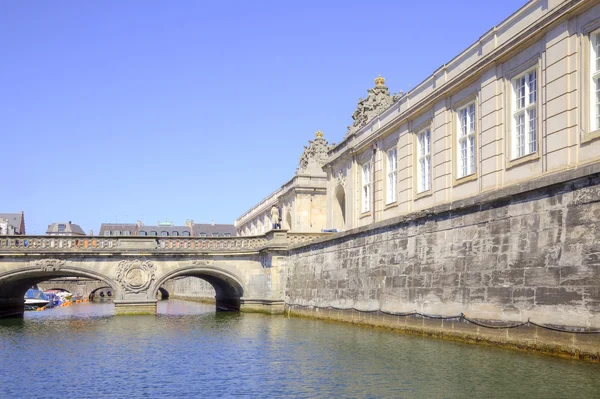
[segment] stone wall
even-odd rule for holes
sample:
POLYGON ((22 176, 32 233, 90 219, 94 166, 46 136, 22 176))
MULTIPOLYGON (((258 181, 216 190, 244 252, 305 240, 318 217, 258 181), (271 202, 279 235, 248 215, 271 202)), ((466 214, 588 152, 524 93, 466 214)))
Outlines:
POLYGON ((488 320, 517 321, 531 320, 543 324, 600 328, 600 165, 594 164, 576 170, 547 176, 521 184, 477 196, 339 234, 330 239, 322 239, 309 245, 292 248, 288 262, 286 301, 289 305, 346 308, 400 312, 418 311, 427 314, 454 315, 462 312, 472 318, 488 320))
POLYGON ((212 285, 205 280, 195 277, 183 277, 174 279, 168 281, 168 285, 165 283, 165 289, 170 293, 170 298, 179 299, 197 300, 198 301, 214 303, 216 294, 212 285))

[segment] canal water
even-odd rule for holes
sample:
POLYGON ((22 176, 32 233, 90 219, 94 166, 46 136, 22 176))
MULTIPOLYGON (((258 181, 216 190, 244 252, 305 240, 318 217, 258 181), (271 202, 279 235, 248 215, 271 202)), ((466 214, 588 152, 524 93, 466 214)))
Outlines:
POLYGON ((174 300, 159 302, 158 316, 114 316, 113 304, 88 303, 38 312, 27 312, 24 319, 0 320, 0 398, 59 398, 63 399, 98 398, 275 398, 279 397, 310 398, 600 398, 600 365, 486 347, 456 343, 405 335, 395 332, 320 321, 254 314, 214 313, 214 305, 174 300))

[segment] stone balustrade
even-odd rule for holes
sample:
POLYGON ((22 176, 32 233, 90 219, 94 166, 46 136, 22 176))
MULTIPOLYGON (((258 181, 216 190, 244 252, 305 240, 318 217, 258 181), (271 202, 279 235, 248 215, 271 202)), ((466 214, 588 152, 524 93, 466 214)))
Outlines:
POLYGON ((225 252, 254 251, 274 246, 283 247, 306 243, 330 233, 287 233, 284 229, 257 236, 233 237, 158 237, 124 236, 116 237, 94 236, 59 236, 37 235, 9 236, 0 236, 0 253, 55 252, 118 252, 122 250, 137 249, 149 250, 153 252, 225 252))

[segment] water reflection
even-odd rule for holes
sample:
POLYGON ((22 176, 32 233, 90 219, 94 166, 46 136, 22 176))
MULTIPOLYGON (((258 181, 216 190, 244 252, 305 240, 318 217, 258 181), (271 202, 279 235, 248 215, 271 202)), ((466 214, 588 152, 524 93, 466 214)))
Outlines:
POLYGON ((598 365, 401 335, 391 332, 310 320, 237 313, 215 313, 214 305, 172 300, 159 302, 157 316, 115 316, 113 303, 90 303, 38 312, 29 312, 23 320, 0 320, 0 397, 13 398, 55 397, 78 398, 172 397, 177 398, 220 397, 315 397, 506 398, 519 397, 538 398, 561 397, 596 398, 600 386, 598 365))

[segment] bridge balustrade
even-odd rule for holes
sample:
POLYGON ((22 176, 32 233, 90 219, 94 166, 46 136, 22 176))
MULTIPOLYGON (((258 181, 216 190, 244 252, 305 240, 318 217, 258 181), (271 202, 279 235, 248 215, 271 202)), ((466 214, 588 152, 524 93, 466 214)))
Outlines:
POLYGON ((277 232, 278 236, 271 233, 259 236, 225 237, 158 237, 154 238, 131 236, 114 237, 98 236, 67 236, 61 237, 28 235, 14 236, 0 236, 0 253, 20 252, 103 252, 114 252, 134 248, 142 248, 154 251, 177 252, 203 251, 232 252, 243 250, 258 250, 269 246, 274 243, 285 246, 307 243, 317 238, 325 236, 332 233, 288 233, 282 230, 277 232))

